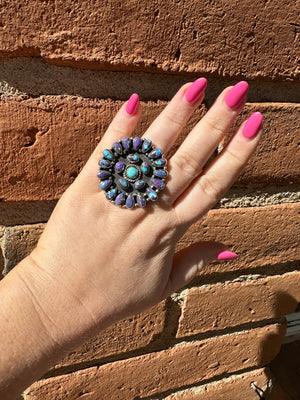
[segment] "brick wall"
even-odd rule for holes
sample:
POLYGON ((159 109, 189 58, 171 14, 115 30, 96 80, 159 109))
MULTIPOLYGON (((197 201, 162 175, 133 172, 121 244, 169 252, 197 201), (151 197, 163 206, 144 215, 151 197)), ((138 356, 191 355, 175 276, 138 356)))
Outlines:
POLYGON ((189 130, 204 113, 221 90, 241 79, 248 80, 250 87, 247 104, 239 121, 255 110, 264 113, 264 136, 255 155, 232 189, 208 215, 192 227, 178 244, 178 250, 202 239, 221 240, 240 255, 236 261, 211 264, 187 286, 150 310, 112 326, 69 355, 27 390, 25 398, 30 400, 79 399, 258 400, 253 383, 264 390, 267 399, 284 399, 285 395, 272 379, 268 366, 279 351, 285 332, 284 316, 294 311, 300 299, 299 228, 300 194, 300 134, 299 3, 281 0, 203 1, 189 0, 117 1, 23 0, 1 0, 0 19, 0 182, 0 238, 1 248, 0 267, 6 273, 34 247, 57 200, 79 172, 118 108, 134 91, 140 94, 143 114, 136 131, 140 135, 182 84, 204 75, 208 80, 206 99, 175 144, 179 145, 189 130))

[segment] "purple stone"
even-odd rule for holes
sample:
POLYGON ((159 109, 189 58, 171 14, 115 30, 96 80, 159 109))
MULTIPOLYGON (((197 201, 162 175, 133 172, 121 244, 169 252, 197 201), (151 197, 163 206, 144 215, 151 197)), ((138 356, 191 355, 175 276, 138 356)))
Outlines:
POLYGON ((105 180, 100 183, 100 187, 102 190, 106 190, 107 189, 111 186, 112 182, 112 181, 110 178, 109 180, 105 180))
POLYGON ((159 148, 153 150, 149 153, 148 157, 149 155, 149 158, 155 159, 159 157, 161 157, 162 153, 161 149, 157 149, 159 148))
POLYGON ((115 202, 118 205, 123 205, 125 201, 125 194, 123 193, 121 193, 116 197, 115 202))
POLYGON ((155 178, 151 180, 154 186, 159 189, 163 189, 165 186, 163 181, 159 179, 155 178))
POLYGON ((137 202, 140 207, 144 207, 146 204, 146 200, 144 196, 140 195, 137 197, 137 202))
POLYGON ((101 171, 97 173, 97 177, 101 180, 105 180, 111 176, 110 172, 106 171, 101 171))
POLYGON ((129 195, 126 200, 126 207, 128 208, 132 208, 134 205, 134 200, 132 195, 129 195))
POLYGON ((138 155, 136 154, 129 154, 127 157, 128 160, 133 163, 137 163, 140 159, 138 155))
POLYGON ((111 165, 112 165, 110 161, 103 159, 101 159, 98 164, 99 164, 101 168, 106 168, 106 169, 111 167, 111 165))
POLYGON ((148 174, 149 174, 150 170, 150 165, 148 163, 144 162, 143 162, 141 166, 141 169, 143 173, 148 174))
POLYGON ((131 146, 131 142, 129 138, 128 137, 124 137, 122 140, 122 144, 125 150, 129 150, 131 146))
POLYGON ((122 155, 123 151, 121 144, 119 142, 115 142, 113 145, 113 149, 115 150, 117 154, 122 155))
POLYGON ((133 146, 134 150, 138 150, 142 144, 142 141, 140 137, 135 137, 133 140, 133 146))
POLYGON ((125 167, 123 162, 120 161, 116 163, 115 166, 115 171, 118 173, 122 172, 124 170, 124 166, 125 167))
POLYGON ((134 183, 134 187, 138 190, 142 189, 145 185, 145 182, 143 180, 139 180, 134 183))
POLYGON ((111 161, 115 159, 115 158, 114 154, 110 151, 111 150, 105 149, 103 152, 104 157, 109 160, 111 160, 111 161))
POLYGON ((164 167, 166 163, 166 159, 165 158, 161 158, 159 159, 154 161, 155 166, 158 167, 164 167))
POLYGON ((155 170, 154 173, 154 175, 158 177, 158 178, 162 178, 162 179, 167 177, 168 174, 167 171, 163 170, 155 170))
POLYGON ((142 152, 145 153, 151 149, 152 145, 152 141, 150 139, 146 139, 148 140, 145 140, 142 146, 142 152))
POLYGON ((147 188, 147 192, 148 196, 150 199, 150 200, 154 201, 157 200, 157 193, 153 190, 149 188, 147 188))

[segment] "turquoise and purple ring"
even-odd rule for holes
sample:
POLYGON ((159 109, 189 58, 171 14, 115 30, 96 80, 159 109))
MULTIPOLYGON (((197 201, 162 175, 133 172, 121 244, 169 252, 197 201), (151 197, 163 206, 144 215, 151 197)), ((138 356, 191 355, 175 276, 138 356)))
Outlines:
POLYGON ((143 139, 139 137, 124 137, 121 141, 115 142, 111 148, 103 150, 103 156, 99 161, 99 170, 97 176, 100 182, 100 187, 105 193, 107 199, 117 205, 130 209, 136 207, 144 207, 149 200, 154 201, 158 199, 159 193, 165 186, 164 181, 168 174, 166 167, 167 160, 163 155, 161 149, 155 147, 150 139, 143 139))

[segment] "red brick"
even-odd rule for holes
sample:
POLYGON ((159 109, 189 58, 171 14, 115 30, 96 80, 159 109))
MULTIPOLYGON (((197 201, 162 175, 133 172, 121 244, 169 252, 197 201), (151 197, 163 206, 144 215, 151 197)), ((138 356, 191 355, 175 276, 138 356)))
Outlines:
POLYGON ((200 273, 200 275, 218 272, 231 271, 270 266, 281 263, 285 263, 299 260, 300 254, 299 242, 300 230, 299 217, 300 203, 261 207, 228 209, 218 209, 212 210, 201 220, 193 225, 186 233, 177 245, 178 250, 191 244, 203 240, 210 240, 222 242, 228 246, 239 255, 238 259, 227 262, 212 263, 204 268, 200 273))
POLYGON ((44 228, 44 224, 34 224, 32 225, 27 225, 7 227, 5 228, 2 241, 2 250, 4 258, 5 263, 5 267, 3 273, 5 275, 16 265, 30 253, 36 245, 39 238, 44 228))
POLYGON ((127 352, 136 350, 147 346, 154 342, 160 335, 164 327, 166 312, 166 307, 165 300, 149 310, 117 323, 108 328, 76 350, 71 353, 53 368, 57 369, 79 363, 88 363, 94 360, 98 360, 105 357, 116 356, 127 352))
MULTIPOLYGON (((47 200, 57 199, 72 182, 91 154, 122 102, 106 100, 92 100, 69 97, 58 97, 46 96, 42 98, 22 100, 21 98, 15 99, 2 98, 0 102, 0 113, 3 117, 0 123, 0 144, 3 153, 0 162, 0 168, 3 173, 0 179, 0 198, 5 201, 10 200, 14 201, 47 200)), ((166 106, 165 102, 143 104, 143 115, 136 131, 137 135, 143 133, 153 119, 166 106)), ((204 107, 194 114, 184 131, 183 137, 196 122, 203 113, 204 107)), ((177 140, 177 145, 181 141, 182 137, 177 140)))
POLYGON ((263 104, 256 103, 252 104, 247 104, 244 111, 238 119, 236 125, 239 124, 254 112, 259 111, 263 114, 263 137, 255 153, 255 156, 250 159, 243 172, 238 179, 235 185, 241 186, 254 185, 254 186, 271 184, 288 185, 300 183, 300 148, 299 143, 300 109, 300 105, 276 104, 263 104))
POLYGON ((160 0, 153 2, 142 1, 138 2, 127 1, 119 3, 98 1, 92 2, 85 0, 77 3, 61 0, 47 4, 34 0, 25 0, 20 3, 16 1, 3 1, 1 13, 0 46, 1 56, 40 56, 52 63, 99 69, 141 69, 153 71, 175 71, 207 73, 229 77, 237 76, 291 79, 299 77, 299 72, 295 66, 295 61, 299 53, 296 33, 299 11, 295 2, 291 0, 287 0, 282 8, 282 0, 263 3, 258 0, 243 0, 237 5, 229 1, 220 3, 207 0, 201 2, 194 0, 167 2, 160 0))
POLYGON ((261 369, 238 375, 234 375, 228 378, 191 389, 186 390, 181 393, 169 395, 165 400, 242 400, 258 400, 258 397, 251 385, 252 382, 258 387, 264 390, 267 390, 268 384, 270 377, 269 371, 265 369, 261 369))
POLYGON ((107 364, 100 367, 93 367, 66 375, 46 379, 33 384, 26 392, 28 400, 42 399, 47 400, 74 400, 82 396, 88 399, 132 399, 138 396, 150 396, 186 385, 190 385, 226 373, 231 373, 255 366, 269 363, 278 352, 285 332, 284 326, 276 324, 237 334, 222 336, 186 344, 182 344, 161 352, 153 353, 107 364))
MULTIPOLYGON (((15 201, 50 200, 57 199, 74 179, 88 158, 121 104, 119 101, 82 99, 74 97, 52 96, 44 96, 36 99, 8 98, 3 97, 0 101, 0 113, 3 117, 0 123, 0 144, 3 153, 0 162, 0 167, 3 173, 0 179, 0 198, 4 201, 15 201)), ((300 156, 296 157, 297 145, 297 127, 300 123, 300 107, 281 105, 260 106, 247 106, 246 115, 255 110, 260 110, 264 113, 266 133, 255 156, 239 180, 240 185, 269 183, 280 184, 300 182, 299 165, 300 156), (272 145, 270 145, 269 135, 272 135, 272 145)), ((142 103, 143 114, 136 133, 140 135, 165 106, 167 102, 149 103, 142 103)), ((175 144, 175 148, 179 145, 191 128, 205 111, 203 106, 199 111, 195 113, 175 144)))
POLYGON ((177 336, 182 337, 210 331, 219 330, 239 325, 283 316, 293 312, 300 301, 300 271, 280 275, 246 282, 220 283, 204 287, 193 288, 189 290, 185 299, 179 325, 177 336))

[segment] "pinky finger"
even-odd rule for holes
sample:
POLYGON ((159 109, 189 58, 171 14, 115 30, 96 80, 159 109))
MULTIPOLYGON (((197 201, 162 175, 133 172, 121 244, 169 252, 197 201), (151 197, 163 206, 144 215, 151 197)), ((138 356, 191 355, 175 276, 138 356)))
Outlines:
POLYGON ((217 260, 221 261, 234 259, 238 257, 235 253, 231 252, 224 244, 216 242, 198 242, 180 251, 174 255, 173 263, 168 283, 163 294, 163 298, 167 297, 190 282, 197 274, 201 270, 212 261, 217 260))
POLYGON ((208 211, 226 192, 230 188, 245 166, 258 145, 262 130, 262 115, 257 111, 241 126, 233 137, 217 158, 207 167, 199 177, 195 179, 187 189, 176 201, 174 205, 179 224, 190 224, 196 221, 208 211))

